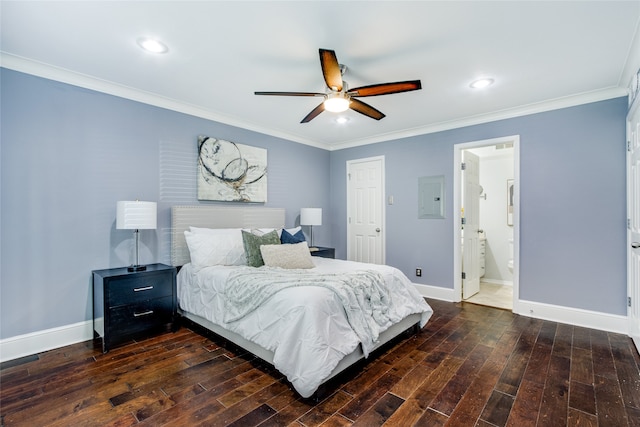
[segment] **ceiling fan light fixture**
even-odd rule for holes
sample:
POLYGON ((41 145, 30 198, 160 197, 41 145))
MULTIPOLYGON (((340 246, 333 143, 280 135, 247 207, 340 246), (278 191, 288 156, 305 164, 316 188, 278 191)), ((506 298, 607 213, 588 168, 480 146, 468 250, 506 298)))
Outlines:
POLYGON ((346 68, 339 64, 334 51, 326 49, 319 49, 321 68, 325 83, 325 93, 311 92, 277 92, 255 91, 255 95, 301 96, 310 97, 323 97, 323 102, 319 104, 302 119, 300 123, 308 123, 324 111, 340 113, 349 109, 375 120, 381 120, 386 115, 370 105, 358 99, 360 97, 365 97, 398 93, 418 90, 422 88, 420 80, 391 82, 364 86, 349 90, 347 83, 341 78, 346 68))
POLYGON ((471 88, 476 89, 482 89, 487 87, 493 84, 494 83, 494 79, 490 78, 482 78, 480 79, 474 80, 470 85, 471 88))
POLYGON ((168 52, 168 47, 163 43, 157 39, 142 37, 137 40, 138 45, 144 50, 152 53, 156 53, 160 54, 168 52))
POLYGON ((346 111, 349 107, 350 101, 344 94, 340 93, 333 93, 328 95, 324 102, 324 108, 328 111, 337 113, 346 111))

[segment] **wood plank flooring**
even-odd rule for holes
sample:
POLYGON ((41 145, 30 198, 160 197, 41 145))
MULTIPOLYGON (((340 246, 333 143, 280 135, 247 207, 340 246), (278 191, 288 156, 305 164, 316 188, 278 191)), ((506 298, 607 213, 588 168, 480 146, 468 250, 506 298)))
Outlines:
POLYGON ((0 410, 3 426, 263 426, 520 426, 640 426, 640 357, 627 336, 517 316, 507 311, 466 303, 457 304, 428 300, 435 312, 428 324, 415 335, 406 337, 372 357, 367 364, 324 390, 317 399, 300 399, 278 372, 221 341, 205 337, 187 328, 123 346, 103 355, 99 346, 90 341, 54 350, 21 360, 4 363, 0 374, 0 410))

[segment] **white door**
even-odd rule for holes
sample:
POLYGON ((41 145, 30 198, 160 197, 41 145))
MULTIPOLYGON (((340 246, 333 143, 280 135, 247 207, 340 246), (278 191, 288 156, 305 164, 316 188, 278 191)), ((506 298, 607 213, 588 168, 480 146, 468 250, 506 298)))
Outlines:
POLYGON ((462 154, 464 169, 462 173, 463 177, 463 201, 464 217, 463 240, 463 265, 462 270, 463 274, 462 287, 463 299, 466 299, 479 292, 480 280, 479 251, 479 205, 480 195, 479 172, 479 157, 467 150, 463 150, 462 154))
POLYGON ((640 100, 636 99, 633 109, 629 113, 627 124, 628 149, 627 156, 627 186, 628 192, 627 196, 628 216, 629 223, 628 230, 628 293, 629 301, 628 308, 629 334, 632 338, 638 351, 640 351, 640 100))
POLYGON ((347 260, 380 264, 384 264, 384 166, 384 156, 347 162, 347 231, 348 235, 347 246, 347 260))

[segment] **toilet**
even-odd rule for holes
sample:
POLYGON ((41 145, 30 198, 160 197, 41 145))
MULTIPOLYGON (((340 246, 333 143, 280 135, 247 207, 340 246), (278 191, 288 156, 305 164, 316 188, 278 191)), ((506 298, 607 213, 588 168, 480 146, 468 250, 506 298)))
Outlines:
POLYGON ((507 265, 509 269, 510 272, 513 273, 514 262, 513 257, 514 257, 513 242, 513 238, 509 238, 508 240, 509 250, 509 259, 507 265))

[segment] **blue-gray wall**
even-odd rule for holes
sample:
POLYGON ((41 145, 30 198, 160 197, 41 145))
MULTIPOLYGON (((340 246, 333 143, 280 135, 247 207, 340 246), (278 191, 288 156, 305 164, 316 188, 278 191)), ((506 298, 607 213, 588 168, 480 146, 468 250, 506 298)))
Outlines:
MULTIPOLYGON (((453 289, 453 166, 454 144, 520 134, 520 299, 626 316, 626 213, 625 134, 626 98, 618 98, 559 110, 333 152, 331 156, 331 214, 334 219, 346 218, 346 161, 384 154, 386 167, 386 195, 394 195, 394 205, 386 205, 386 262, 401 269, 413 282, 453 289), (443 174, 446 181, 446 220, 417 220, 417 177, 443 174), (423 268, 423 277, 415 277, 415 267, 423 268)), ((346 255, 346 222, 334 220, 332 241, 339 257, 346 255)))
MULTIPOLYGON (((132 231, 115 229, 115 209, 117 200, 146 200, 158 202, 158 230, 141 230, 141 263, 169 262, 169 243, 170 206, 176 204, 198 204, 196 197, 196 137, 203 134, 268 149, 268 206, 286 208, 286 226, 297 225, 300 207, 329 207, 329 152, 277 138, 92 91, 1 68, 1 111, 0 316, 0 339, 92 319, 91 270, 132 264, 132 231)), ((319 243, 329 243, 330 225, 314 228, 314 239, 319 243)))
POLYGON ((387 207, 387 262, 403 270, 415 282, 453 289, 452 175, 453 171, 453 144, 517 134, 521 135, 521 234, 520 295, 523 299, 621 315, 626 314, 625 243, 625 99, 616 99, 550 112, 356 148, 329 152, 246 130, 0 68, 0 139, 0 339, 80 322, 91 319, 90 270, 131 264, 131 232, 115 229, 115 204, 122 199, 158 200, 159 214, 158 231, 141 231, 141 262, 169 262, 170 205, 197 203, 195 178, 197 134, 205 134, 268 149, 268 205, 287 209, 287 226, 296 225, 300 207, 324 207, 323 226, 313 228, 317 244, 336 246, 339 258, 346 254, 346 160, 381 155, 386 157, 386 192, 395 196, 395 204, 387 207), (417 177, 442 174, 447 178, 446 220, 417 220, 417 177), (413 276, 415 266, 423 267, 423 279, 413 276))

